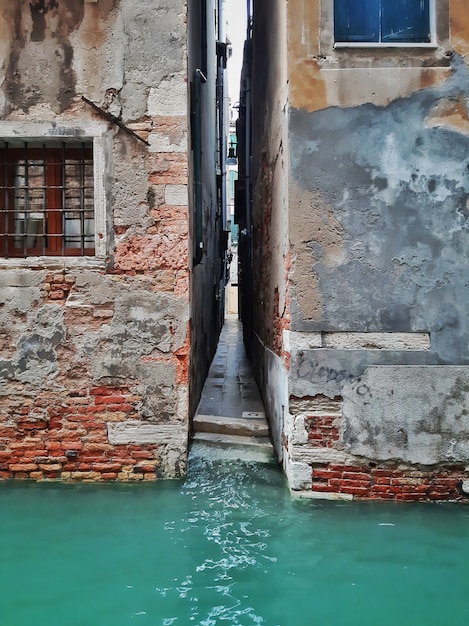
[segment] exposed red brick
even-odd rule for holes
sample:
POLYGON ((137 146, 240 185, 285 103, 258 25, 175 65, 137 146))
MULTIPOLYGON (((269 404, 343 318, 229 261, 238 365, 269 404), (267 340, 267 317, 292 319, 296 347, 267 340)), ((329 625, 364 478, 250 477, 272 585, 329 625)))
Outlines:
POLYGON ((183 153, 162 153, 155 156, 154 161, 153 170, 149 177, 149 182, 156 185, 175 184, 187 184, 187 156, 183 153))
POLYGON ((179 384, 187 384, 188 380, 189 357, 190 349, 190 326, 191 325, 187 324, 186 338, 182 347, 174 353, 175 357, 176 373, 176 382, 179 384))
POLYGON ((317 479, 319 477, 326 479, 341 478, 342 474, 340 471, 335 471, 324 469, 325 470, 318 469, 314 469, 313 472, 313 479, 317 479))
POLYGON ((132 270, 142 270, 151 271, 161 269, 186 269, 188 261, 188 244, 187 237, 182 235, 178 236, 170 233, 140 236, 131 236, 124 238, 117 244, 115 256, 115 269, 132 270))
POLYGON ((117 462, 112 463, 110 462, 108 463, 94 463, 92 467, 94 471, 102 472, 113 471, 120 471, 121 467, 122 467, 121 463, 115 463, 117 462))
POLYGON ((92 387, 90 390, 90 395, 95 396, 111 396, 118 395, 127 394, 129 391, 127 387, 116 387, 100 386, 98 387, 92 387))
POLYGON ((118 404, 108 405, 106 408, 107 411, 112 412, 130 412, 134 410, 134 408, 131 404, 124 403, 117 405, 118 404))
POLYGON ((400 488, 388 485, 373 485, 371 488, 370 493, 373 494, 382 494, 386 493, 393 494, 401 493, 401 489, 400 488))
POLYGON ((16 464, 10 464, 8 469, 12 472, 30 472, 38 469, 38 465, 34 463, 20 463, 16 464))
POLYGON ((463 500, 464 496, 459 492, 459 485, 465 477, 464 468, 434 469, 427 472, 410 467, 405 469, 389 468, 376 468, 349 466, 331 465, 312 469, 312 490, 322 492, 334 492, 351 494, 355 497, 367 499, 392 499, 404 501, 445 500, 463 500))
POLYGON ((103 456, 102 454, 92 453, 82 452, 79 456, 80 460, 83 462, 92 463, 90 464, 98 463, 103 461, 103 456))
MULTIPOLYGON (((138 417, 134 407, 142 398, 131 392, 128 385, 119 386, 107 385, 88 387, 87 382, 88 371, 81 371, 80 376, 68 392, 59 393, 46 389, 40 390, 35 397, 20 397, 24 390, 19 382, 15 383, 14 392, 3 401, 0 411, 0 480, 7 480, 12 478, 38 480, 156 480, 155 463, 161 463, 158 445, 127 445, 113 446, 108 442, 106 421, 116 416, 120 419, 138 417)), ((189 348, 186 341, 179 349, 165 355, 166 362, 179 364, 181 378, 185 377, 189 348)), ((56 277, 54 284, 56 292, 61 284, 56 277)), ((66 351, 62 358, 69 358, 66 351)), ((64 381, 57 379, 60 385, 64 381)), ((136 389, 139 383, 134 381, 136 389)), ((67 285, 73 284, 70 280, 67 285)))
POLYGON ((328 485, 321 483, 316 483, 316 482, 312 484, 312 491, 325 492, 337 492, 337 488, 334 488, 328 485))
POLYGON ((120 395, 114 394, 116 395, 100 395, 95 398, 95 403, 96 405, 101 404, 114 404, 123 403, 125 402, 125 398, 121 395, 120 395))
POLYGON ((370 474, 365 473, 361 472, 350 472, 344 471, 341 477, 345 480, 364 481, 368 482, 372 479, 370 474))
POLYGON ((65 440, 67 441, 61 441, 61 448, 64 450, 70 450, 75 451, 84 449, 83 448, 83 443, 79 441, 69 440, 65 440))
POLYGON ((368 487, 362 486, 343 485, 340 489, 340 493, 356 495, 355 496, 365 497, 369 495, 369 491, 368 487))
POLYGON ((49 423, 45 421, 33 420, 20 420, 17 424, 17 428, 23 430, 33 430, 44 429, 49 427, 49 423))
POLYGON ((374 483, 374 485, 385 485, 390 486, 391 484, 391 479, 390 477, 380 476, 376 476, 372 472, 372 476, 374 483))
POLYGON ((130 452, 133 459, 140 460, 151 460, 155 458, 155 456, 153 452, 146 450, 135 450, 130 452))
POLYGON ((102 473, 102 479, 106 481, 112 481, 116 480, 117 476, 117 473, 113 472, 108 472, 106 471, 102 473))
POLYGON ((136 469, 137 469, 146 473, 150 472, 154 472, 155 466, 155 464, 154 463, 150 464, 146 464, 143 462, 144 463, 139 463, 139 464, 136 469))
POLYGON ((47 464, 43 463, 39 463, 39 469, 45 472, 60 472, 62 468, 62 464, 53 464, 49 463, 47 464))

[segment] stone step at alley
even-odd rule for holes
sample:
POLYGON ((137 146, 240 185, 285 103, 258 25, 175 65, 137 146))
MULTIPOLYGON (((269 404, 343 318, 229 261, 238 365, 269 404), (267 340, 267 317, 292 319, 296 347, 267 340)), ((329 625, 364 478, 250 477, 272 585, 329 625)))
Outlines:
POLYGON ((211 365, 196 414, 193 421, 193 437, 191 455, 207 456, 213 459, 220 459, 261 462, 273 462, 275 457, 269 434, 269 428, 265 416, 264 408, 246 355, 242 338, 242 326, 236 316, 227 316, 220 338, 217 350, 211 365))

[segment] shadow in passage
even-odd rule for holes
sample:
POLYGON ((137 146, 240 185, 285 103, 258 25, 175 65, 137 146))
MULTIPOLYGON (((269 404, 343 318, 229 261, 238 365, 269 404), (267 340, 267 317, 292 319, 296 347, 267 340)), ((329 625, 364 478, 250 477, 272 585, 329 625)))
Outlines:
POLYGON ((244 346, 243 339, 242 324, 235 315, 229 314, 226 318, 220 337, 216 353, 212 362, 193 423, 193 441, 200 447, 223 451, 223 458, 239 458, 243 460, 273 461, 274 455, 263 405, 244 346))

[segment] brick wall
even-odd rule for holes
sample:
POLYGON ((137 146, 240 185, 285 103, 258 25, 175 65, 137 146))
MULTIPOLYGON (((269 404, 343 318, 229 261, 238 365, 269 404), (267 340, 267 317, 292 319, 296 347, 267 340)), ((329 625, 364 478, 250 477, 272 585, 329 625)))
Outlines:
POLYGON ((438 465, 415 465, 396 460, 383 462, 376 459, 368 459, 350 454, 344 442, 345 423, 342 413, 342 399, 338 397, 331 399, 324 396, 290 398, 290 416, 285 430, 283 446, 287 460, 286 469, 293 492, 313 492, 315 497, 407 501, 467 501, 469 494, 469 468, 462 463, 449 462, 438 465))
POLYGON ((136 416, 135 406, 141 399, 130 391, 128 387, 102 387, 89 389, 65 398, 46 392, 39 393, 37 397, 18 401, 15 406, 10 406, 11 419, 0 423, 0 478, 80 480, 155 480, 158 474, 160 446, 154 444, 142 445, 111 445, 108 439, 107 422, 122 421, 128 417, 136 416))
POLYGON ((311 446, 324 447, 331 448, 339 439, 339 425, 340 419, 335 415, 316 415, 314 416, 307 416, 305 419, 305 427, 308 434, 308 441, 311 446))
POLYGON ((96 256, 83 258, 65 257, 0 258, 0 478, 86 480, 152 480, 158 476, 173 477, 184 474, 187 457, 189 414, 190 295, 187 86, 187 3, 177 0, 171 3, 142 0, 125 0, 103 9, 95 3, 54 3, 41 13, 41 33, 35 27, 38 8, 29 3, 4 12, 6 55, 16 46, 19 24, 23 24, 15 68, 0 70, 0 82, 8 84, 13 75, 22 77, 18 91, 8 93, 0 116, 1 138, 17 137, 58 140, 81 137, 93 142, 96 256), (134 136, 110 122, 88 102, 119 119, 134 136), (51 34, 60 23, 60 46, 51 34), (150 23, 148 13, 157 10, 159 19, 150 23), (32 84, 36 85, 34 103, 28 96, 32 84), (62 43, 69 55, 55 54, 62 43), (74 60, 72 73, 65 57, 74 60), (37 36, 45 43, 38 49, 37 36))
POLYGON ((329 464, 312 467, 312 481, 311 488, 313 492, 318 492, 336 494, 348 494, 356 498, 384 500, 417 501, 463 500, 468 498, 461 489, 465 476, 464 466, 442 469, 419 470, 411 468, 399 468, 391 466, 370 467, 369 465, 343 465, 329 464))

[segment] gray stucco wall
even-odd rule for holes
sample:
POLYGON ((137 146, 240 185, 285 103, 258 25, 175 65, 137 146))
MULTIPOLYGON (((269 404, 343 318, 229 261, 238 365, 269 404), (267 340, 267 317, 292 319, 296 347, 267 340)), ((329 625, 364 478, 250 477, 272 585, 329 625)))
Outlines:
POLYGON ((469 251, 469 138, 467 134, 432 123, 432 114, 442 100, 463 101, 469 86, 468 68, 456 56, 453 76, 443 87, 426 89, 382 107, 367 105, 347 109, 335 107, 309 114, 294 110, 290 113, 291 168, 292 182, 299 196, 300 205, 290 207, 297 217, 315 221, 315 237, 306 244, 310 251, 310 266, 305 268, 318 286, 314 311, 308 295, 297 289, 292 301, 292 330, 328 330, 432 332, 432 351, 452 363, 468 357, 467 328, 468 291, 465 260, 469 251))
POLYGON ((469 249, 469 136, 467 120, 468 69, 463 59, 454 53, 451 62, 451 73, 445 81, 383 105, 334 106, 313 112, 290 109, 290 232, 294 257, 292 276, 291 328, 299 338, 292 351, 290 394, 297 397, 327 396, 344 398, 341 444, 348 453, 367 458, 425 464, 469 461, 467 445, 467 378, 469 370, 469 287, 467 264, 469 249), (384 348, 364 339, 360 346, 346 341, 331 349, 327 339, 341 333, 376 333, 391 340, 384 348), (429 346, 403 347, 391 339, 398 332, 408 333, 411 344, 418 333, 428 334, 429 346), (310 341, 311 333, 320 338, 318 344, 310 341))

